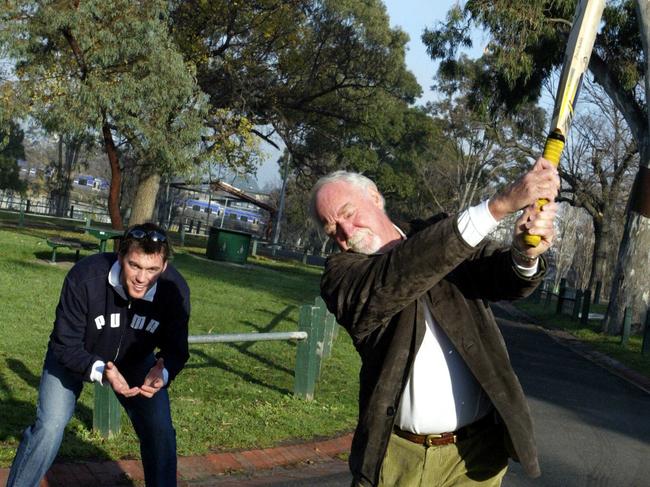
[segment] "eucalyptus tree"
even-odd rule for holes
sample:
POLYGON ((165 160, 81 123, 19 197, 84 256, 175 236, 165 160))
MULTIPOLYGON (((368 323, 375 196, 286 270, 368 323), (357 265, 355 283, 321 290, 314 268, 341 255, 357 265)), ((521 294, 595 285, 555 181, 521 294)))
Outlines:
POLYGON ((154 175, 182 172, 189 168, 198 154, 203 125, 203 100, 194 78, 191 65, 186 64, 169 37, 168 4, 165 0, 133 2, 126 0, 52 1, 15 0, 5 3, 0 16, 0 43, 5 54, 15 62, 15 78, 11 94, 28 115, 61 133, 84 134, 97 138, 103 146, 111 168, 111 185, 109 195, 109 211, 113 227, 119 228, 123 225, 119 204, 122 173, 120 142, 137 154, 138 162, 146 169, 143 174, 154 175))
MULTIPOLYGON (((640 154, 637 181, 631 194, 624 235, 620 248, 607 318, 610 333, 620 332, 624 308, 630 306, 636 311, 635 318, 643 315, 650 304, 650 274, 644 270, 650 245, 650 202, 648 198, 650 182, 650 134, 646 97, 650 91, 648 48, 650 36, 650 5, 647 0, 616 0, 608 2, 603 15, 603 22, 588 66, 595 81, 600 84, 623 116, 636 143, 640 154)), ((543 83, 561 63, 577 0, 523 0, 516 2, 497 0, 490 2, 469 0, 462 5, 457 4, 449 11, 446 22, 424 32, 423 38, 431 56, 442 61, 442 69, 450 71, 456 70, 459 50, 472 44, 471 34, 474 27, 482 29, 489 39, 482 56, 490 68, 474 86, 477 91, 491 96, 493 107, 503 106, 514 110, 520 103, 538 100, 543 83)))
POLYGON ((375 115, 374 111, 381 109, 376 100, 381 96, 412 102, 421 91, 413 75, 405 69, 404 48, 408 38, 404 32, 390 28, 384 4, 378 0, 360 2, 344 0, 300 0, 243 2, 190 0, 173 2, 173 30, 176 41, 188 60, 197 65, 197 81, 209 98, 211 106, 245 116, 254 125, 253 132, 276 147, 275 136, 279 136, 291 154, 315 131, 334 137, 342 131, 353 131, 375 115))

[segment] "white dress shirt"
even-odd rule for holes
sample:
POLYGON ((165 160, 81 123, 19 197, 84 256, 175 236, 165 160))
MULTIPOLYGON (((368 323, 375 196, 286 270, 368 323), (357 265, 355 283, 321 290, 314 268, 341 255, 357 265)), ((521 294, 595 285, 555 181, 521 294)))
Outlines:
MULTIPOLYGON (((395 422, 398 428, 420 434, 434 434, 454 431, 481 418, 492 409, 491 402, 445 333, 435 322, 429 309, 425 308, 424 313, 426 327, 424 337, 416 356, 402 395, 395 422)), ((463 212, 458 216, 458 225, 463 239, 471 246, 477 245, 497 226, 486 201, 463 212)), ((531 267, 523 267, 515 264, 523 275, 533 276, 537 271, 538 261, 531 267)))

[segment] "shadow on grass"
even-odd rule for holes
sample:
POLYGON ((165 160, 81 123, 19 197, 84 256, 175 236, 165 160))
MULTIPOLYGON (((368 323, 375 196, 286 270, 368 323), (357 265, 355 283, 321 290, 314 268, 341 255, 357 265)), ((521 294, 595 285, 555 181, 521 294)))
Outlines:
MULTIPOLYGON (((249 350, 256 342, 244 342, 242 343, 227 343, 227 345, 235 349, 241 353, 271 368, 293 375, 293 370, 273 362, 269 359, 259 354, 249 350)), ((292 311, 297 307, 290 305, 287 306, 279 313, 265 326, 260 326, 250 322, 244 322, 249 326, 257 330, 257 332, 264 333, 272 332, 277 327, 280 322, 287 320, 292 311)), ((289 341, 289 344, 295 346, 293 342, 289 341)))
MULTIPOLYGON (((232 367, 199 349, 195 347, 191 347, 191 354, 202 357, 206 362, 199 364, 188 364, 185 368, 202 368, 210 366, 216 366, 223 370, 237 375, 246 381, 267 388, 274 390, 283 394, 290 393, 291 391, 273 386, 265 383, 246 372, 235 370, 232 367)), ((241 343, 223 343, 236 350, 242 354, 270 368, 292 375, 294 370, 281 365, 264 356, 249 350, 251 346, 259 342, 245 342, 241 343)), ((261 333, 270 332, 276 328, 280 322, 288 319, 288 317, 296 307, 292 305, 288 305, 281 312, 275 315, 267 325, 260 326, 250 322, 245 323, 261 333)), ((292 345, 295 346, 292 342, 288 342, 292 345)))
MULTIPOLYGON (((27 261, 18 259, 6 259, 5 262, 9 263, 16 266, 16 267, 31 271, 36 271, 41 272, 45 268, 49 268, 56 269, 59 263, 57 258, 57 264, 49 265, 49 255, 44 259, 31 261, 27 261)), ((74 262, 72 261, 69 262, 64 259, 60 263, 65 269, 69 269, 74 262)), ((39 253, 35 253, 36 256, 39 253)))
POLYGON ((80 260, 84 257, 91 254, 80 253, 80 254, 77 260, 76 256, 76 252, 72 250, 63 249, 59 248, 56 253, 56 262, 54 263, 51 262, 52 254, 52 250, 38 251, 34 252, 34 257, 40 261, 45 262, 54 266, 58 264, 73 264, 80 260))
MULTIPOLYGON (((13 439, 20 441, 23 431, 35 421, 36 404, 16 399, 13 394, 10 386, 0 376, 0 391, 5 398, 0 400, 0 408, 3 412, 0 424, 0 441, 8 441, 13 439)), ((74 459, 108 460, 110 457, 107 452, 84 440, 67 427, 62 444, 62 449, 75 453, 68 455, 64 453, 57 457, 58 462, 74 459), (83 451, 83 455, 78 454, 83 451)), ((32 373, 20 360, 6 359, 7 368, 32 388, 38 390, 40 382, 40 377, 32 373)), ((78 403, 74 414, 84 425, 88 429, 92 429, 92 409, 78 403)))
MULTIPOLYGON (((193 369, 211 367, 216 367, 222 370, 233 374, 239 377, 248 383, 254 384, 264 388, 278 392, 283 395, 289 394, 293 392, 285 388, 281 388, 264 382, 250 374, 250 373, 235 369, 225 362, 220 360, 198 348, 194 346, 190 348, 190 353, 195 356, 200 357, 204 360, 202 363, 192 364, 188 364, 184 367, 187 369, 193 369)), ((269 366, 279 368, 276 364, 272 364, 269 366)))

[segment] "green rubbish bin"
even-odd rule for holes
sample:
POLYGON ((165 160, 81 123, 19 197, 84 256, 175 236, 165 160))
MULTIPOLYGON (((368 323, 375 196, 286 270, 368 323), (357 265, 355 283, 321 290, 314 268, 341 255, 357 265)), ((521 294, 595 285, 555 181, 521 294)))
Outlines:
POLYGON ((206 250, 206 256, 210 259, 242 264, 246 263, 249 251, 251 238, 251 234, 244 232, 214 227, 211 227, 206 250))

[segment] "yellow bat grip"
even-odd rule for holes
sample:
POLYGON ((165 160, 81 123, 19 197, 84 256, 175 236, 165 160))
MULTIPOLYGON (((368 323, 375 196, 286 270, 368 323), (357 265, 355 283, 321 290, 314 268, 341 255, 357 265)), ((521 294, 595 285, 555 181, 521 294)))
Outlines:
MULTIPOLYGON (((561 154, 565 144, 564 136, 558 131, 553 131, 547 138, 542 156, 557 167, 559 165, 561 154)), ((541 237, 537 235, 532 235, 526 234, 524 237, 524 242, 530 247, 536 247, 541 241, 541 237)), ((545 199, 538 199, 536 203, 536 207, 538 211, 549 201, 545 199)))

